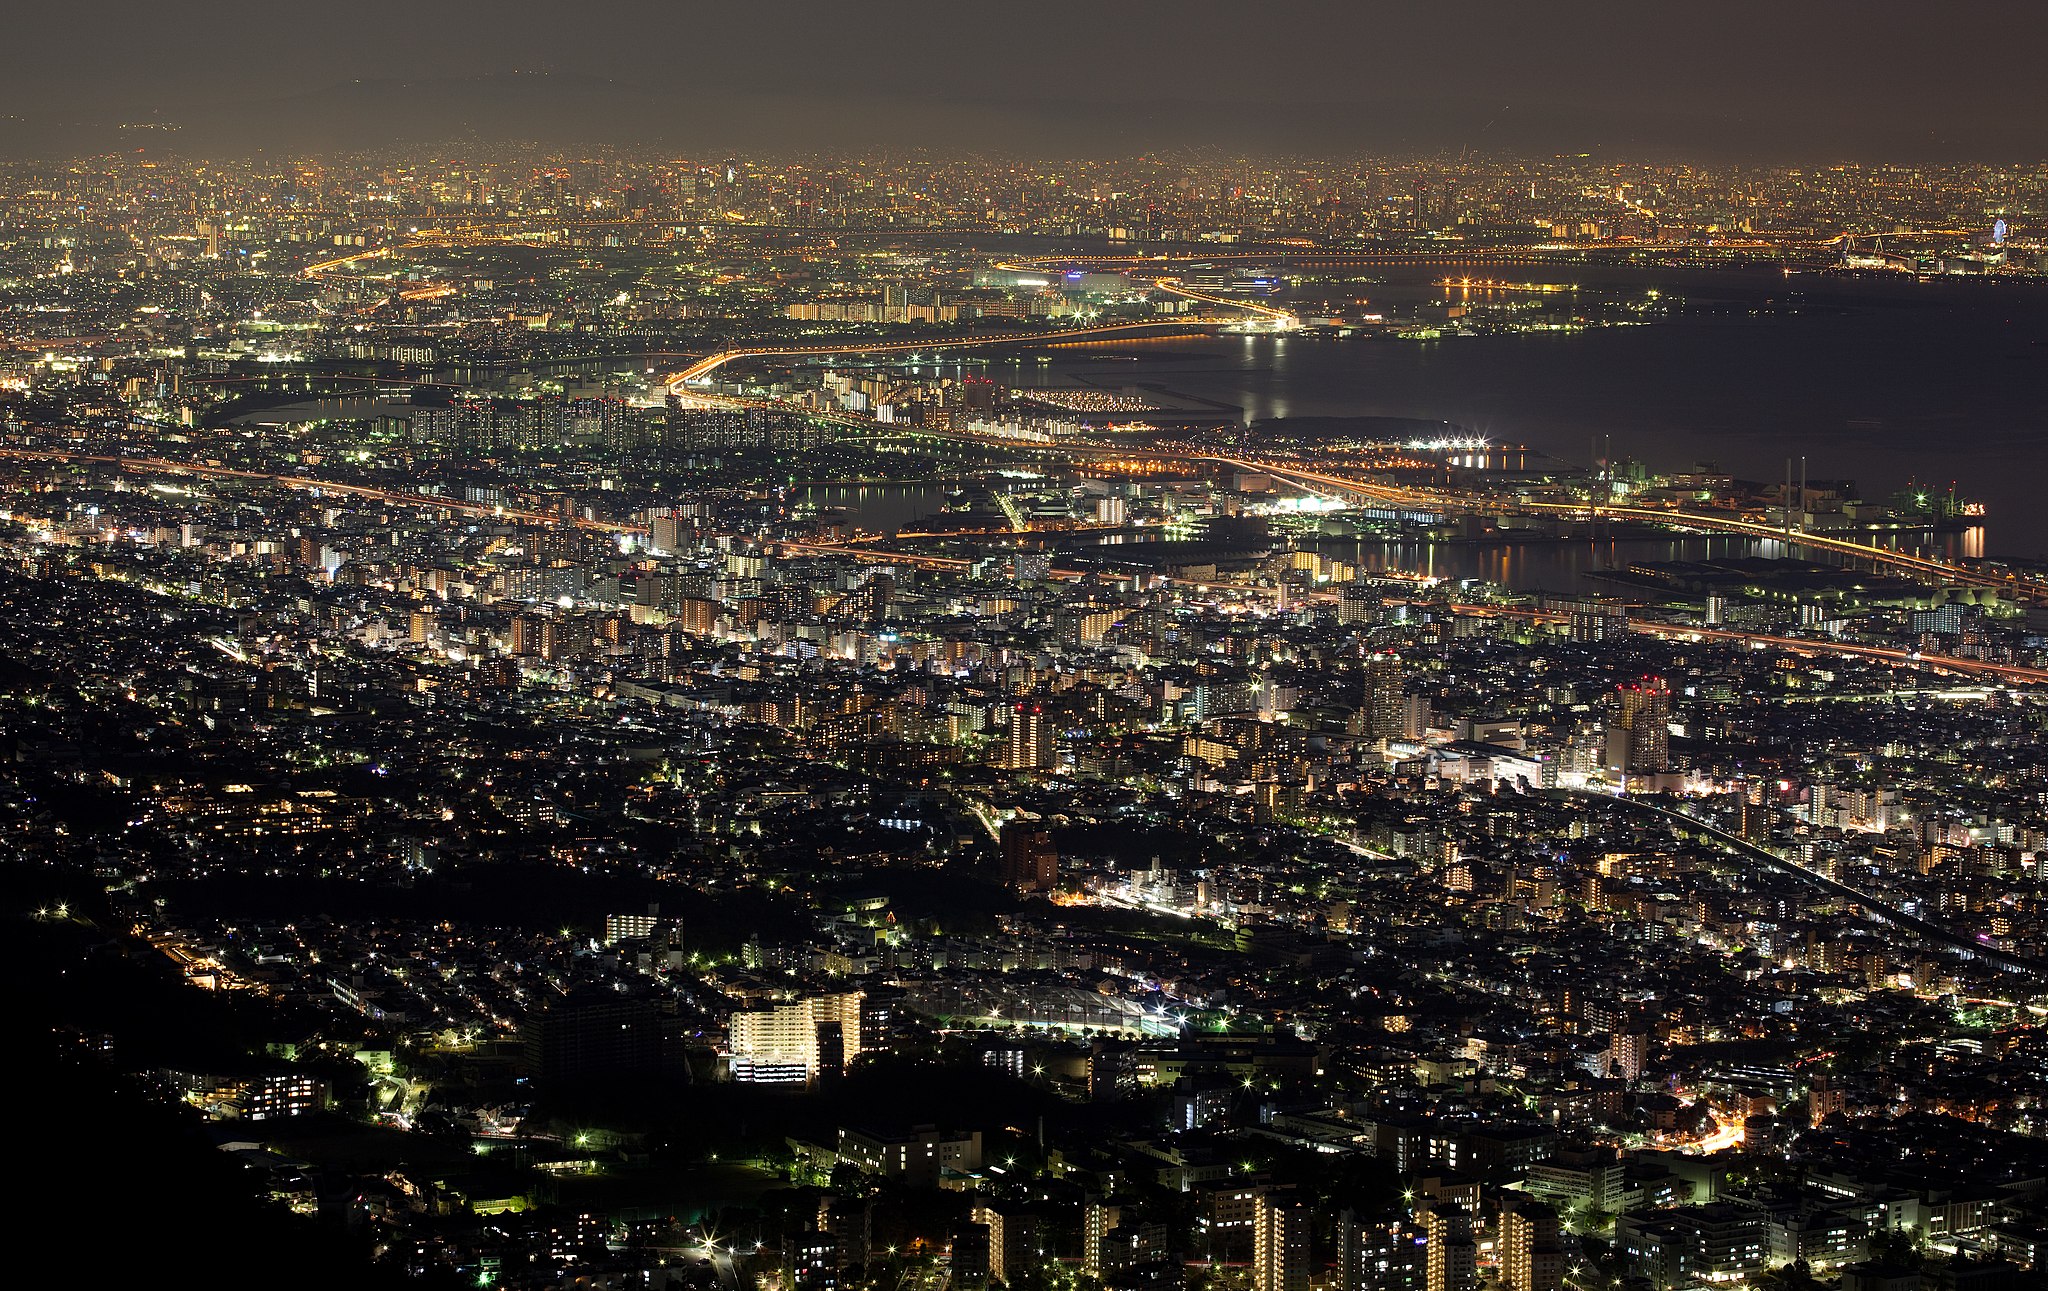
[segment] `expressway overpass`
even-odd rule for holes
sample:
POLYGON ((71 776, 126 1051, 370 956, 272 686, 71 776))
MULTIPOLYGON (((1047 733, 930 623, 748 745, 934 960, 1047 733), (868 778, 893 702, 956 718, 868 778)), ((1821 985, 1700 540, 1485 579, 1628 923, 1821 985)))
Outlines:
POLYGON ((1055 346, 1080 342, 1157 336, 1162 332, 1194 332, 1204 330, 1212 324, 1168 321, 1112 324, 1047 332, 1012 333, 942 340, 867 342, 853 340, 846 344, 750 347, 713 353, 664 379, 670 393, 685 395, 689 384, 706 379, 719 368, 737 360, 752 358, 780 358, 905 353, 914 355, 938 351, 1008 345, 1055 346))
MULTIPOLYGON (((2048 586, 1850 539, 1781 527, 1735 515, 1618 505, 1505 498, 1403 487, 1356 476, 1319 471, 1284 462, 1224 455, 1016 443, 962 432, 918 429, 919 434, 989 447, 1056 452, 1078 460, 1102 456, 1146 459, 1166 465, 1197 466, 1203 462, 1273 476, 1332 499, 1426 514, 1536 514, 1593 519, 1618 518, 1688 530, 1774 540, 1791 546, 1862 561, 1941 584, 1991 589, 2019 600, 2048 604, 2048 586)), ((697 369, 754 353, 844 353, 848 350, 814 347, 793 351, 735 351, 698 362, 697 369)), ((846 413, 815 414, 851 429, 872 429, 878 424, 846 413)), ((936 348, 930 344, 894 343, 885 349, 913 351, 936 348)), ((671 389, 681 392, 679 382, 687 373, 671 379, 671 389)), ((1006 343, 994 338, 967 344, 1006 343)), ((1099 330, 1115 333, 1128 324, 1099 330)))
MULTIPOLYGON (((2048 685, 2048 669, 1952 656, 1927 654, 1901 648, 1655 621, 1630 619, 1627 625, 1630 632, 1663 638, 1714 640, 1775 649, 1801 655, 1864 659, 1899 667, 1928 668, 1938 671, 1991 678, 2015 684, 2048 685)), ((1454 602, 1452 609, 1473 616, 1511 618, 1540 623, 1560 623, 1569 618, 1566 614, 1520 606, 1454 602)))
POLYGON ((1206 304, 1243 310, 1255 318, 1272 324, 1275 330, 1291 330, 1299 325, 1299 318, 1289 311, 1252 302, 1209 294, 1182 285, 1178 278, 1170 277, 1150 278, 1151 285, 1156 289, 1206 304))
MULTIPOLYGON (((1150 267, 1165 267, 1177 264, 1283 264, 1300 267, 1521 267, 1538 268, 1625 263, 1601 258, 1629 252, 1669 253, 1696 249, 1678 244, 1637 243, 1633 244, 1541 247, 1447 247, 1440 249, 1393 249, 1371 250, 1274 245, 1255 250, 1193 250, 1134 255, 1080 254, 1063 258, 1058 262, 1077 267, 1139 273, 1150 267)), ((1775 244, 1759 243, 1725 244, 1719 249, 1754 252, 1775 249, 1775 244)), ((1810 244, 1824 250, 1828 242, 1810 244)))
MULTIPOLYGON (((405 251, 435 248, 453 248, 498 245, 545 246, 550 244, 537 240, 541 234, 454 232, 429 229, 416 232, 400 240, 308 264, 298 271, 301 279, 316 280, 327 274, 344 272, 367 262, 388 258, 405 251)), ((581 227, 609 222, 570 222, 552 227, 581 227)), ((453 288, 449 288, 444 294, 452 293, 453 288)))
MULTIPOLYGON (((1172 289, 1159 272, 1183 264, 1228 263, 1282 263, 1305 268, 1381 267, 1545 268, 1568 264, 1601 264, 1587 255, 1639 252, 1669 253, 1693 248, 1661 244, 1632 244, 1615 246, 1532 248, 1447 247, 1440 250, 1370 250, 1276 245, 1254 250, 1191 250, 1142 254, 1082 254, 1032 262, 1034 270, 1051 263, 1131 273, 1172 289)), ((975 238, 975 230, 913 229, 898 227, 825 229, 675 216, 635 218, 575 218, 470 214, 411 231, 390 243, 306 266, 299 273, 308 279, 407 249, 493 245, 543 245, 550 234, 572 230, 670 229, 708 224, 722 229, 803 232, 834 239, 866 236, 975 238)), ((1774 243, 1726 244, 1723 249, 1754 252, 1779 249, 1774 243)), ((1225 298, 1207 298, 1179 289, 1193 298, 1243 308, 1247 302, 1225 298)), ((1813 242, 1816 261, 1834 242, 1825 239, 1813 242)))
POLYGON ((1516 504, 1520 508, 1548 514, 1583 514, 1590 518, 1613 517, 1694 530, 1770 539, 1796 547, 1855 559, 1945 583, 1996 590, 2017 599, 2048 603, 2048 586, 2021 580, 2016 576, 1987 573, 1948 562, 1841 537, 1782 527, 1737 516, 1640 507, 1529 501, 1516 504))
MULTIPOLYGON (((1359 477, 1322 472, 1284 462, 1201 454, 1140 453, 1123 456, 1145 456, 1166 464, 1211 462, 1271 475, 1331 498, 1424 513, 1457 514, 1544 514, 1592 519, 1616 518, 1703 532, 1774 540, 1796 547, 1862 561, 1943 584, 1990 589, 2019 600, 2048 604, 2048 587, 2010 574, 1994 574, 1869 543, 1782 527, 1734 515, 1621 505, 1500 498, 1394 486, 1359 477)), ((669 393, 699 397, 687 387, 735 360, 757 357, 814 357, 847 354, 919 353, 1007 345, 1056 345, 1204 330, 1210 323, 1118 323, 1056 332, 1013 333, 939 341, 878 342, 870 344, 750 347, 713 353, 665 379, 669 393)), ((1042 448, 955 431, 938 437, 962 439, 984 447, 1042 448)), ((839 413, 816 414, 847 429, 873 429, 878 423, 839 413)), ((1083 457, 1100 453, 1069 448, 1061 450, 1083 457)), ((1244 305, 1214 297, 1221 304, 1244 305)))
MULTIPOLYGON (((1897 667, 1923 668, 2023 685, 2048 685, 2048 669, 1954 656, 1936 655, 1884 646, 1644 620, 1629 620, 1629 631, 1662 638, 1714 640, 1780 650, 1796 654, 1868 660, 1897 667)), ((861 543, 783 541, 771 544, 790 554, 857 556, 933 570, 962 571, 971 563, 962 558, 883 550, 861 543)), ((1511 618, 1544 623, 1563 622, 1568 616, 1559 612, 1481 602, 1445 602, 1452 611, 1469 616, 1511 618)), ((1160 576, 1164 583, 1198 591, 1260 591, 1245 583, 1223 579, 1200 581, 1160 576)), ((1078 582, 1107 576, 1107 571, 1055 568, 1048 573, 1050 577, 1078 582)), ((1302 599, 1335 600, 1335 593, 1314 592, 1302 599)))
POLYGON ((1221 455, 1201 455, 1190 459, 1228 465, 1244 471, 1270 475, 1332 500, 1358 502, 1426 512, 1446 513, 1476 509, 1457 497, 1426 490, 1406 488, 1351 476, 1343 476, 1294 467, 1285 463, 1221 455))

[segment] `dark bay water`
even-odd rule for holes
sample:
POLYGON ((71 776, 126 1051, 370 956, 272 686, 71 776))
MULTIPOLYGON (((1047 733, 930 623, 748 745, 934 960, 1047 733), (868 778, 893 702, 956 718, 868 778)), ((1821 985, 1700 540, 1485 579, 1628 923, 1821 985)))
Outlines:
MULTIPOLYGON (((1352 561, 1372 571, 1425 575, 1450 580, 1479 578, 1519 590, 1545 590, 1586 594, 1614 590, 1614 586, 1592 575, 1636 562, 1689 561, 1752 556, 1778 557, 1788 555, 1780 543, 1736 538, 1694 537, 1491 543, 1396 541, 1328 541, 1320 547, 1327 555, 1352 561)), ((887 532, 940 512, 948 503, 948 485, 901 483, 857 485, 820 483, 799 488, 794 497, 819 508, 839 508, 864 527, 887 532)), ((1942 535, 1931 540, 1932 549, 1953 558, 1968 551, 1963 535, 1942 535)))
MULTIPOLYGON (((1912 482, 1982 501, 1990 508, 1987 526, 1971 532, 1904 536, 1895 544, 1941 555, 2048 556, 2048 287, 1995 281, 1937 281, 1776 273, 1583 268, 1534 270, 1531 275, 1620 296, 1656 289, 1685 302, 1673 320, 1646 326, 1423 342, 1236 335, 1150 344, 1109 355, 1002 358, 975 370, 1010 385, 1154 386, 1242 408, 1247 420, 1297 416, 1385 416, 1447 421, 1578 464, 1591 459, 1596 441, 1659 470, 1706 463, 1753 480, 1779 481, 1788 457, 1805 456, 1810 479, 1854 479, 1864 498, 1882 498, 1912 482)), ((1597 590, 1589 573, 1635 561, 1784 554, 1773 545, 1730 538, 1490 545, 1367 543, 1355 551, 1360 564, 1460 578, 1480 577, 1521 589, 1597 590)), ((817 495, 873 528, 889 529, 942 508, 945 490, 926 486, 873 486, 817 495)), ((1423 268, 1335 291, 1398 305, 1435 296, 1434 271, 1423 268)))
MULTIPOLYGON (((1408 341, 1232 336, 1145 346, 1133 361, 1084 361, 1012 367, 1021 384, 1077 375, 1096 383, 1151 384, 1243 407, 1249 419, 1292 416, 1401 416, 1448 420, 1500 441, 1523 442, 1565 460, 1586 462, 1596 440, 1611 436, 1612 452, 1667 470, 1708 462, 1752 480, 1781 480, 1786 456, 1806 456, 1811 479, 1853 478, 1866 498, 1883 497, 1913 481, 1984 501, 1990 509, 1985 555, 2048 557, 2048 507, 2040 493, 2048 477, 2048 287, 1986 281, 1922 283, 1753 272, 1579 270, 1572 279, 1628 291, 1653 285, 1691 301, 1695 310, 1667 323, 1572 333, 1408 341)), ((1423 279, 1362 288, 1364 292, 1413 295, 1423 279)))

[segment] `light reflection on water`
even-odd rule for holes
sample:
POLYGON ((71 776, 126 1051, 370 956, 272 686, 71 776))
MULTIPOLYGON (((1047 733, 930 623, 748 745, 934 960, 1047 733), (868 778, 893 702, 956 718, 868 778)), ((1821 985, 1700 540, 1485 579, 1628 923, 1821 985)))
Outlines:
POLYGON ((943 510, 950 500, 951 486, 935 483, 887 483, 883 484, 813 484, 800 487, 792 492, 792 502, 822 509, 831 508, 844 509, 849 520, 863 528, 879 532, 890 532, 943 510))
MULTIPOLYGON (((1749 558, 1809 558, 1776 539, 1698 538, 1529 541, 1501 543, 1403 541, 1324 541, 1318 549, 1371 571, 1418 574, 1446 580, 1480 579, 1523 591, 1541 590, 1587 594, 1616 590, 1617 585, 1591 575, 1641 562, 1701 561, 1749 558)), ((940 512, 949 502, 950 488, 942 484, 908 483, 869 485, 812 485, 795 490, 792 500, 820 507, 843 508, 852 522, 867 530, 887 532, 940 512)), ((1880 539, 1885 546, 1950 559, 1983 554, 1982 526, 1958 533, 1936 534, 1902 531, 1880 539)), ((1103 535, 1097 542, 1107 546, 1155 540, 1155 534, 1120 533, 1103 535)))

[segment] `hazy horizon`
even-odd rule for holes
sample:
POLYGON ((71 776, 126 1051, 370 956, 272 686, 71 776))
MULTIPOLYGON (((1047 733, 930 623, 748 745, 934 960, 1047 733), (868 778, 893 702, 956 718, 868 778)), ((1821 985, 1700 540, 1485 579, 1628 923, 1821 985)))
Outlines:
POLYGON ((1723 5, 1710 16, 1608 3, 1538 7, 1482 0, 1450 10, 1401 5, 1283 0, 1254 9, 1202 0, 1105 8, 1058 0, 1027 6, 909 0, 859 7, 800 0, 750 7, 608 2, 563 9, 534 3, 407 5, 371 0, 345 12, 278 15, 275 7, 223 0, 204 17, 126 0, 93 0, 14 16, 0 65, 0 156, 27 158, 169 146, 191 155, 407 147, 472 135, 481 141, 779 151, 929 148, 1017 155, 1092 157, 1204 146, 1258 154, 1574 153, 1759 164, 2010 162, 2047 156, 2035 124, 2048 115, 2048 83, 2031 65, 2048 32, 2048 8, 1980 5, 1969 24, 1928 22, 1926 9, 1893 1, 1723 5), (175 133, 119 128, 140 123, 176 123, 175 133))

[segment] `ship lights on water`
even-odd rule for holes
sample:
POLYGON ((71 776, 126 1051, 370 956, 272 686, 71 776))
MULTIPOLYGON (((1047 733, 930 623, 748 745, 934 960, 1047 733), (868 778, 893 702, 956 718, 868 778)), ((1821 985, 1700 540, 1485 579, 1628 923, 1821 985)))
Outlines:
POLYGON ((1472 436, 1468 437, 1444 437, 1410 440, 1406 445, 1410 450, 1429 451, 1460 451, 1467 452, 1481 450, 1490 447, 1490 441, 1483 437, 1472 436))

